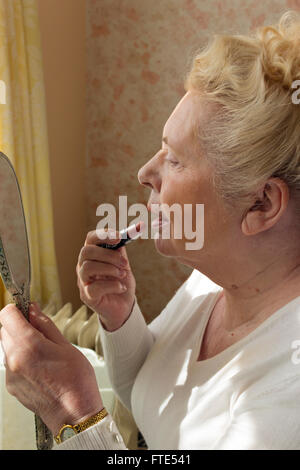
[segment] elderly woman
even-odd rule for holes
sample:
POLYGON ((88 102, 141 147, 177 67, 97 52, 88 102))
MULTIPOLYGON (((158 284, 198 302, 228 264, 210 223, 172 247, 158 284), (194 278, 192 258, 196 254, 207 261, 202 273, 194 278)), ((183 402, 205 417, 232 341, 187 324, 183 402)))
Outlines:
MULTIPOLYGON (((78 259, 77 272, 81 299, 99 314, 102 345, 112 384, 118 397, 132 413, 150 449, 300 449, 300 367, 295 348, 300 338, 300 108, 292 97, 294 80, 300 78, 299 46, 300 42, 299 16, 286 13, 276 27, 263 27, 251 36, 233 35, 218 35, 196 56, 186 81, 186 92, 164 126, 162 148, 138 173, 140 183, 152 189, 148 205, 197 204, 204 204, 205 217, 204 246, 198 250, 186 250, 186 239, 174 237, 174 222, 170 218, 171 237, 155 239, 158 252, 193 268, 192 273, 161 313, 148 326, 139 308, 135 293, 136 285, 124 247, 114 251, 96 246, 99 242, 96 232, 89 232, 78 259)), ((0 314, 2 344, 6 355, 7 387, 24 405, 39 415, 57 438, 57 449, 126 449, 111 416, 105 412, 92 367, 81 353, 64 339, 51 321, 34 304, 30 315, 31 325, 27 323, 11 303, 0 314), (70 427, 82 422, 86 422, 86 429, 80 432, 70 427)), ((108 238, 107 243, 117 242, 108 238)))

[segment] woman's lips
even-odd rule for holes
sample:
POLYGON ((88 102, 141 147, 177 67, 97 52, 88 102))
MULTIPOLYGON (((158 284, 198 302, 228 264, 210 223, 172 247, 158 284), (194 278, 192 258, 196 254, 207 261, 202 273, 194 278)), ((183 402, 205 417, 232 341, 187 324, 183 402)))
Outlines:
POLYGON ((159 205, 157 204, 148 204, 147 207, 148 210, 151 214, 151 228, 158 233, 161 233, 161 229, 165 226, 170 224, 170 222, 168 218, 163 214, 162 210, 159 209, 159 205))
POLYGON ((152 220, 151 224, 152 228, 159 228, 164 226, 168 224, 169 224, 169 220, 165 218, 160 214, 158 217, 153 220, 152 220))

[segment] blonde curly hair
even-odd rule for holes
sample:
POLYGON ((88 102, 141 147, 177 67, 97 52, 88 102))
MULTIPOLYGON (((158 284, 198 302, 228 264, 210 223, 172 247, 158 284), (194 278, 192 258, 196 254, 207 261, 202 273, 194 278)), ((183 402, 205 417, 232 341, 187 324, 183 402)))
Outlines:
POLYGON ((300 79, 300 13, 289 11, 282 15, 277 25, 258 28, 248 36, 244 35, 215 35, 205 47, 195 56, 185 81, 185 90, 202 93, 205 99, 220 106, 220 111, 214 114, 201 129, 197 129, 201 144, 208 160, 213 164, 215 185, 223 199, 230 204, 241 203, 249 204, 254 196, 255 190, 270 177, 278 177, 285 181, 297 203, 300 213, 300 106, 291 98, 295 90, 292 86, 295 80, 300 79))

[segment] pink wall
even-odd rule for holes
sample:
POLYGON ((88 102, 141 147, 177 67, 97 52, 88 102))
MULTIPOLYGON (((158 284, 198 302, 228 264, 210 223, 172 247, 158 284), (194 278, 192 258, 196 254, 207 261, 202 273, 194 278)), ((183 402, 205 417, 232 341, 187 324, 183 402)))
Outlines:
MULTIPOLYGON (((142 0, 87 0, 87 164, 88 230, 95 229, 97 224, 96 207, 102 203, 110 203, 118 207, 118 195, 128 195, 128 205, 138 202, 146 203, 150 192, 138 185, 137 170, 160 148, 163 125, 176 104, 184 93, 182 85, 184 76, 193 53, 213 34, 222 32, 245 33, 259 25, 275 22, 286 9, 300 9, 300 0, 267 0, 263 2, 256 0, 164 0, 160 1, 142 0)), ((137 297, 147 321, 158 314, 192 270, 179 264, 174 260, 160 256, 156 251, 151 240, 143 240, 127 249, 137 281, 137 297)))

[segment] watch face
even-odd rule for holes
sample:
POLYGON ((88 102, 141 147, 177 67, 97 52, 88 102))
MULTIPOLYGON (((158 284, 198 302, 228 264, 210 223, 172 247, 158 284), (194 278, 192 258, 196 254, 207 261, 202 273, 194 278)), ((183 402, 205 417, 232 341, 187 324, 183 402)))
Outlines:
POLYGON ((76 431, 70 426, 71 427, 65 427, 62 432, 61 435, 61 441, 63 442, 68 439, 76 435, 76 431))

